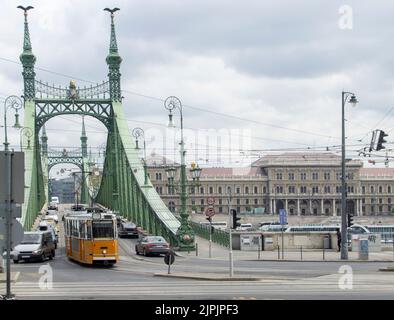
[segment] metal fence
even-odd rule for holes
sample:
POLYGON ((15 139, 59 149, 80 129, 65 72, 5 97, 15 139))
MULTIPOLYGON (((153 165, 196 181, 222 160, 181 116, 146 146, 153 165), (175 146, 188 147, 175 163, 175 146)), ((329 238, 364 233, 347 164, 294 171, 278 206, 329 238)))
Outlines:
MULTIPOLYGON (((229 234, 227 231, 216 229, 215 228, 212 234, 212 242, 214 242, 220 245, 227 247, 229 247, 229 234)), ((206 239, 209 240, 210 234, 210 226, 208 225, 204 225, 191 221, 189 221, 190 224, 192 228, 196 235, 206 239)))

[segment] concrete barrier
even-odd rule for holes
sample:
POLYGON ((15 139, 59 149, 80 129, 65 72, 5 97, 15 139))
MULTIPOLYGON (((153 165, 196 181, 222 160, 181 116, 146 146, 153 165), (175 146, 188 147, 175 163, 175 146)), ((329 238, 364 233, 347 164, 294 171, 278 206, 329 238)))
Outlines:
MULTIPOLYGON (((337 236, 337 232, 327 232, 323 233, 319 232, 283 232, 283 245, 286 250, 300 250, 301 246, 304 249, 315 249, 338 250, 337 236)), ((282 232, 239 232, 237 233, 233 233, 233 250, 241 250, 241 239, 248 235, 252 237, 261 237, 261 251, 272 251, 277 250, 278 246, 282 247, 282 232)))

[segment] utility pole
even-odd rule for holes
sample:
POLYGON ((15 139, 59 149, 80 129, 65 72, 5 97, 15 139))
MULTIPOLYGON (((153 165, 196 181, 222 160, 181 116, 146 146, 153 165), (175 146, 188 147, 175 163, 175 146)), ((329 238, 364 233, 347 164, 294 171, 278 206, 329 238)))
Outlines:
POLYGON ((228 205, 229 225, 229 276, 232 277, 233 277, 233 260, 232 241, 232 223, 231 210, 232 196, 231 187, 228 187, 227 191, 228 197, 228 205))

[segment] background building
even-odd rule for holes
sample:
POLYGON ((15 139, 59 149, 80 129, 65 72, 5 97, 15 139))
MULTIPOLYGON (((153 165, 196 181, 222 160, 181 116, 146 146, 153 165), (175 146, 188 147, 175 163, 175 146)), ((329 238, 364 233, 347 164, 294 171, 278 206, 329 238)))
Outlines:
MULTIPOLYGON (((341 158, 337 154, 327 153, 285 153, 277 155, 267 155, 252 163, 250 167, 242 168, 203 168, 201 175, 201 186, 192 191, 188 201, 188 210, 203 213, 207 206, 207 198, 215 198, 214 210, 218 213, 224 213, 228 212, 226 189, 231 186, 233 195, 232 206, 242 213, 258 213, 277 214, 281 208, 286 209, 289 215, 316 215, 335 216, 340 215, 341 205, 341 158)), ((394 169, 386 168, 363 168, 363 163, 358 160, 348 160, 346 164, 347 180, 347 204, 348 212, 358 216, 369 215, 390 215, 393 209, 392 204, 394 196, 394 169)), ((174 166, 177 170, 177 176, 175 180, 179 179, 180 165, 158 155, 153 155, 147 159, 149 175, 154 186, 172 212, 177 212, 180 205, 179 195, 171 192, 168 187, 165 169, 170 166, 174 166)))

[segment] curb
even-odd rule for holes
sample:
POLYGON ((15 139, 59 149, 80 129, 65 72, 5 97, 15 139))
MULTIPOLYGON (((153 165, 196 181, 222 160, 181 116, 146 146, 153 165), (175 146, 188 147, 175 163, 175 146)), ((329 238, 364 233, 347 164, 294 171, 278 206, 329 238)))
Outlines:
POLYGON ((256 259, 252 259, 250 260, 237 260, 240 261, 252 261, 271 262, 317 262, 336 262, 336 263, 340 262, 345 263, 343 262, 350 263, 394 263, 394 261, 392 260, 339 260, 341 259, 335 260, 301 260, 283 259, 285 260, 279 259, 262 259, 258 260, 256 259))
POLYGON ((266 279, 261 278, 251 277, 231 277, 233 278, 225 277, 212 277, 200 275, 194 275, 174 274, 158 273, 154 273, 154 276, 159 277, 175 278, 190 279, 194 280, 211 281, 261 281, 266 279))
POLYGON ((379 271, 384 272, 394 272, 394 267, 388 267, 386 268, 382 268, 378 269, 379 271))

